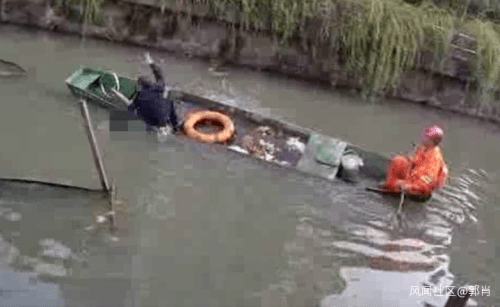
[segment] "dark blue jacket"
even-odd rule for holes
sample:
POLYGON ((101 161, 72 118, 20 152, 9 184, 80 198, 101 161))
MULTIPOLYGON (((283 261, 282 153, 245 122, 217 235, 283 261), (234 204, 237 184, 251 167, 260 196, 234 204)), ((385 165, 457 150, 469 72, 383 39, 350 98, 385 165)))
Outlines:
POLYGON ((165 81, 159 69, 155 64, 150 64, 151 67, 155 76, 157 83, 153 85, 141 85, 141 89, 131 105, 127 109, 132 112, 136 110, 138 116, 144 120, 148 126, 163 127, 167 125, 177 126, 178 124, 173 102, 171 100, 163 98, 163 96, 165 85, 165 81))

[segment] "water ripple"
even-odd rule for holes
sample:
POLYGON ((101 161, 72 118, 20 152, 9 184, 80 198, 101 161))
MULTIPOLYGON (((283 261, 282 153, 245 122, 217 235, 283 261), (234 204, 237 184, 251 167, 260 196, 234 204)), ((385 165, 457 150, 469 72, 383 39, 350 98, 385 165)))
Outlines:
MULTIPOLYGON (((284 244, 283 252, 288 261, 288 267, 279 272, 280 280, 275 287, 281 291, 281 295, 287 297, 298 291, 308 296, 299 281, 304 278, 312 271, 316 277, 312 282, 315 290, 313 295, 321 306, 343 306, 355 303, 365 306, 378 303, 390 306, 387 302, 406 302, 396 306, 412 306, 418 302, 408 299, 411 286, 425 286, 445 287, 452 285, 456 278, 449 270, 450 258, 448 249, 451 244, 454 226, 477 221, 475 214, 478 207, 485 205, 485 188, 488 184, 489 177, 484 171, 468 169, 458 173, 435 199, 424 206, 407 206, 406 211, 407 224, 394 230, 389 217, 396 210, 384 204, 386 198, 375 196, 371 197, 356 191, 355 187, 348 186, 340 192, 330 187, 331 211, 337 210, 342 204, 348 208, 350 221, 337 225, 328 225, 329 220, 325 218, 325 212, 310 205, 290 206, 289 210, 297 220, 294 238, 284 244), (321 274, 327 274, 332 282, 328 283, 319 282, 321 274), (366 288, 371 288, 373 293, 380 293, 374 296, 366 294, 366 288), (376 282, 384 279, 384 285, 376 282)), ((442 306, 444 301, 434 296, 424 300, 428 306, 442 306)), ((311 180, 310 184, 314 187, 315 181, 311 180)), ((321 185, 314 189, 321 191, 321 185)))

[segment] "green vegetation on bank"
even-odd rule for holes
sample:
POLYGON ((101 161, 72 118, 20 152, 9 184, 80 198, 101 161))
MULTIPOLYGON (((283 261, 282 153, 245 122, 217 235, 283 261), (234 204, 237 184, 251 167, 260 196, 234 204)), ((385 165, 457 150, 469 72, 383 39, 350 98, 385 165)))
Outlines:
MULTIPOLYGON (((311 33, 321 33, 323 40, 315 40, 317 44, 328 44, 332 54, 337 54, 340 47, 347 58, 348 69, 362 73, 365 92, 376 93, 396 87, 401 73, 415 66, 415 56, 424 51, 433 51, 435 55, 435 65, 439 65, 441 61, 449 51, 453 35, 462 32, 477 38, 475 66, 473 70, 477 79, 486 102, 492 98, 492 94, 500 86, 500 27, 492 21, 500 21, 500 1, 476 0, 306 0, 206 0, 214 9, 215 16, 223 17, 228 8, 239 8, 242 13, 242 21, 246 24, 257 24, 263 20, 269 21, 274 35, 284 40, 294 37, 311 38, 311 33)), ((174 0, 158 0, 165 2, 174 0)))
POLYGON ((71 4, 75 4, 80 5, 81 8, 83 12, 85 20, 85 22, 93 22, 97 20, 98 19, 101 12, 101 8, 102 6, 105 2, 105 0, 59 0, 60 3, 71 5, 71 4))
MULTIPOLYGON (((215 17, 225 19, 228 13, 236 10, 238 14, 237 19, 246 28, 257 29, 270 28, 275 36, 282 42, 292 39, 310 40, 316 47, 328 47, 332 55, 342 53, 346 60, 348 69, 360 73, 363 77, 363 83, 367 93, 380 93, 395 87, 400 79, 401 73, 414 67, 416 57, 423 51, 432 51, 435 55, 435 65, 438 65, 448 52, 453 36, 458 33, 465 33, 477 39, 475 66, 476 77, 483 93, 490 97, 500 84, 500 27, 495 23, 500 15, 500 1, 474 0, 299 0, 157 0, 158 4, 175 4, 185 6, 201 2, 207 3, 215 17)), ((85 5, 86 18, 90 21, 96 19, 103 0, 67 0, 85 5)))
POLYGON ((500 26, 489 21, 485 22, 477 19, 472 19, 465 24, 465 30, 467 31, 477 39, 476 76, 479 83, 483 98, 483 102, 490 103, 494 98, 494 92, 497 91, 500 83, 500 26))
POLYGON ((360 4, 356 11, 358 16, 352 15, 345 16, 340 37, 345 46, 347 58, 351 68, 361 72, 364 77, 364 85, 367 90, 376 91, 396 87, 401 73, 414 65, 417 52, 429 48, 437 54, 446 53, 448 48, 449 35, 453 29, 453 20, 447 12, 432 5, 423 5, 417 9, 411 5, 402 2, 398 0, 349 0, 360 4))

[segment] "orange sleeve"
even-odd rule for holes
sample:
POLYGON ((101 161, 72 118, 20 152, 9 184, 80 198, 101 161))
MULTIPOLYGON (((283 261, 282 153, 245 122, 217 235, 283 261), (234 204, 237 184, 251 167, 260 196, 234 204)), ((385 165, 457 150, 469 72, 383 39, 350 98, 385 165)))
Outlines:
POLYGON ((421 145, 416 148, 416 150, 412 153, 414 154, 409 155, 409 158, 413 164, 416 161, 419 156, 421 156, 422 152, 424 148, 421 145))
POLYGON ((422 180, 431 186, 438 186, 444 180, 443 176, 447 174, 447 169, 445 173, 442 170, 444 163, 440 149, 437 147, 433 149, 426 151, 424 150, 418 151, 414 161, 415 161, 415 165, 412 171, 411 176, 415 180, 419 179, 422 180))
POLYGON ((443 162, 440 173, 439 174, 436 187, 438 188, 443 187, 448 177, 449 173, 447 166, 443 162))

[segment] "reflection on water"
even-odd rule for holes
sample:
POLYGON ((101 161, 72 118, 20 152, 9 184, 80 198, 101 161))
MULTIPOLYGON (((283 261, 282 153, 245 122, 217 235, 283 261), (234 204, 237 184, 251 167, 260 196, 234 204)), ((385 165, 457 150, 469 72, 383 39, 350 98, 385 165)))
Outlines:
MULTIPOLYGON (((324 218, 324 213, 310 205, 293 206, 289 207, 290 212, 296 219, 296 230, 293 238, 285 242, 283 251, 287 259, 287 268, 279 272, 280 278, 277 285, 271 285, 262 294, 262 306, 311 306, 321 302, 321 307, 340 306, 424 306, 443 306, 447 299, 446 288, 456 285, 462 286, 451 271, 449 252, 453 229, 469 221, 478 221, 474 217, 474 213, 484 197, 481 193, 481 188, 487 184, 485 172, 478 173, 473 170, 465 170, 458 177, 452 178, 451 182, 437 198, 426 206, 419 204, 420 208, 405 208, 407 221, 405 228, 395 227, 389 215, 379 209, 379 213, 363 214, 363 208, 358 208, 357 218, 351 218, 349 223, 334 226, 324 218), (410 295, 411 289, 416 287, 422 292, 425 287, 429 287, 433 292, 427 296, 410 295), (471 174, 477 175, 471 180, 471 174), (366 216, 371 216, 368 222, 366 216)), ((479 297, 469 300, 471 306, 484 302, 484 298, 479 297)), ((344 197, 341 201, 350 201, 344 197)))
POLYGON ((92 205, 99 203, 102 196, 97 193, 65 189, 36 184, 13 182, 2 182, 2 197, 0 207, 0 268, 1 272, 0 285, 2 294, 0 298, 1 306, 64 306, 61 292, 58 285, 53 283, 53 279, 68 278, 74 275, 74 270, 87 265, 88 259, 88 253, 81 241, 85 236, 82 230, 84 224, 91 221, 92 205))
MULTIPOLYGON (((424 302, 430 306, 443 306, 448 297, 436 293, 423 297, 410 294, 411 288, 417 286, 421 289, 427 285, 433 290, 442 289, 454 285, 463 286, 463 281, 457 280, 451 272, 449 258, 453 230, 468 221, 477 222, 475 214, 479 207, 484 206, 484 187, 488 185, 488 177, 486 172, 466 169, 453 178, 436 199, 425 206, 421 206, 418 212, 405 208, 406 218, 411 220, 395 230, 388 219, 381 219, 377 222, 372 221, 364 224, 353 224, 347 228, 352 237, 349 241, 334 241, 332 245, 339 249, 352 251, 366 256, 370 260, 368 266, 373 268, 349 267, 341 267, 340 274, 348 286, 341 295, 329 295, 322 302, 322 306, 339 306, 349 304, 364 306, 372 305, 381 306, 420 306, 424 302), (402 251, 402 246, 408 245, 409 241, 398 241, 396 253, 393 246, 387 251, 388 243, 397 238, 411 240, 413 246, 408 246, 413 252, 402 251)), ((478 297, 470 300, 470 304, 484 303, 484 297, 478 297)))

